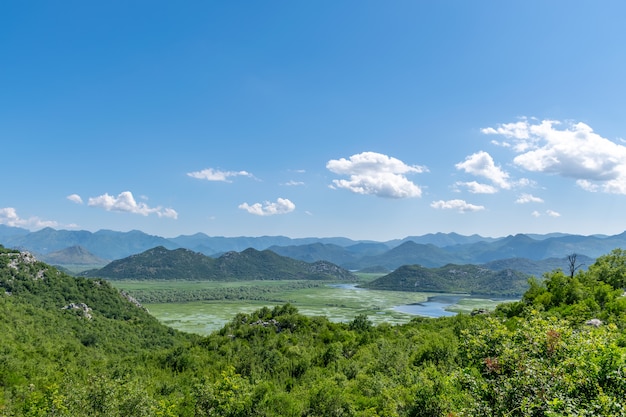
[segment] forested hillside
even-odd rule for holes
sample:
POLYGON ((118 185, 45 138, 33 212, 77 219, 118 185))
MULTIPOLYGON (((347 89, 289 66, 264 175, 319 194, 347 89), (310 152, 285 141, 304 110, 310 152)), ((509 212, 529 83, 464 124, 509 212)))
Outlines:
POLYGON ((419 265, 405 265, 390 273, 362 286, 373 289, 394 290, 399 291, 465 293, 476 295, 503 296, 512 296, 521 295, 528 287, 527 283, 529 276, 519 272, 508 269, 499 271, 493 271, 480 266, 472 265, 458 265, 451 264, 438 268, 426 268, 419 265))
POLYGON ((222 281, 253 280, 333 280, 352 281, 357 278, 350 272, 327 261, 318 261, 310 263, 285 257, 268 250, 260 251, 250 248, 240 252, 228 252, 216 259, 185 249, 169 250, 161 246, 112 262, 100 269, 87 271, 81 275, 111 279, 136 279, 140 280, 151 279, 205 280, 222 281))
POLYGON ((557 270, 532 283, 520 302, 504 304, 490 314, 463 315, 437 319, 417 318, 404 326, 372 325, 366 316, 358 316, 348 323, 333 323, 323 317, 305 317, 289 304, 238 315, 223 329, 207 337, 182 334, 160 324, 143 309, 101 279, 72 278, 25 254, 0 248, 0 416, 480 416, 626 416, 626 299, 623 295, 626 278, 626 252, 618 249, 600 258, 586 270, 569 275, 557 270))

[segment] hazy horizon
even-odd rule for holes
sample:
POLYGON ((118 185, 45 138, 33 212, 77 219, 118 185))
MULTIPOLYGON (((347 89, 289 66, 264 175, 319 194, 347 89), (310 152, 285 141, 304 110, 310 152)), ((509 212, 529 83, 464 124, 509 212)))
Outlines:
MULTIPOLYGON (((46 226, 46 227, 34 230, 19 228, 31 233, 35 233, 48 228, 58 231, 77 232, 85 232, 94 233, 106 231, 110 232, 119 233, 140 232, 149 235, 168 239, 172 239, 185 236, 191 236, 199 234, 203 234, 210 238, 245 238, 282 237, 294 240, 303 239, 345 239, 357 241, 385 242, 397 240, 403 240, 412 237, 421 237, 431 235, 446 235, 455 234, 466 237, 477 236, 487 239, 500 239, 517 235, 541 236, 562 235, 576 235, 588 237, 592 236, 603 237, 609 237, 619 235, 626 231, 613 234, 604 234, 600 233, 586 234, 581 234, 558 232, 536 233, 526 233, 522 232, 499 236, 490 236, 477 233, 469 234, 465 234, 454 232, 431 232, 422 234, 401 236, 389 239, 380 240, 372 239, 356 239, 349 236, 340 235, 318 236, 313 235, 305 236, 275 235, 235 235, 231 236, 225 235, 212 235, 200 231, 192 233, 173 235, 169 236, 150 233, 137 229, 122 230, 106 229, 89 230, 87 229, 65 229, 46 226)), ((8 227, 19 227, 13 226, 6 226, 8 227)), ((0 224, 1 227, 6 225, 0 224)))

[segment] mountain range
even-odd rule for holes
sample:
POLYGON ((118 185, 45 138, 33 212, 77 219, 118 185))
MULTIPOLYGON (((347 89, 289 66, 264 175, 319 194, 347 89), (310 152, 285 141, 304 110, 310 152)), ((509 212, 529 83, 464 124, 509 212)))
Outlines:
MULTIPOLYGON (((279 255, 270 250, 259 251, 255 249, 249 248, 241 252, 230 251, 215 259, 187 249, 169 250, 161 246, 112 262, 102 268, 81 272, 82 276, 115 280, 121 279, 144 280, 238 281, 261 280, 317 280, 347 282, 358 282, 358 277, 352 273, 327 261, 318 260, 310 263, 279 255)), ((367 283, 360 283, 361 287, 384 290, 430 292, 467 293, 494 296, 518 296, 528 289, 528 274, 504 267, 507 263, 497 263, 493 265, 501 269, 493 270, 484 265, 457 265, 451 264, 438 268, 427 268, 420 265, 403 265, 392 272, 367 283)), ((522 262, 518 266, 526 266, 522 262)))
MULTIPOLYGON (((439 267, 449 264, 486 264, 504 260, 527 265, 523 272, 554 269, 543 269, 545 263, 566 269, 567 264, 563 260, 567 255, 576 253, 587 266, 596 258, 616 248, 626 248, 626 232, 613 236, 599 235, 586 236, 556 233, 543 235, 519 234, 498 238, 484 237, 477 235, 465 236, 454 233, 438 233, 380 242, 363 240, 357 241, 342 237, 316 238, 291 238, 283 236, 241 237, 213 237, 200 233, 169 238, 151 235, 135 230, 127 232, 100 230, 96 232, 60 230, 46 228, 33 232, 24 229, 0 225, 0 243, 7 247, 30 251, 41 259, 72 247, 83 248, 75 251, 105 260, 100 266, 107 262, 138 254, 156 247, 162 247, 169 250, 186 249, 216 258, 228 252, 240 252, 250 248, 262 251, 268 249, 277 254, 306 262, 327 261, 350 270, 368 270, 391 271, 403 265, 416 264, 431 268, 439 267)), ((63 261, 69 264, 95 264, 75 258, 63 261)))
POLYGON ((80 275, 111 279, 139 279, 143 280, 160 279, 233 281, 244 280, 338 280, 344 282, 356 281, 356 277, 352 273, 329 262, 320 260, 310 263, 282 256, 268 250, 260 251, 250 248, 240 252, 230 251, 215 259, 191 250, 179 248, 172 251, 160 246, 144 252, 112 262, 100 269, 85 271, 80 275))

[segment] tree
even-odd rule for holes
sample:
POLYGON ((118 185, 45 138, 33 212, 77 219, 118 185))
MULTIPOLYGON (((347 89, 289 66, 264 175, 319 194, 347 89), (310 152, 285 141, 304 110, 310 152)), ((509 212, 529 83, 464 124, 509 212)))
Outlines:
POLYGON ((577 270, 583 266, 585 264, 580 264, 576 265, 577 254, 575 253, 574 253, 567 256, 569 267, 570 274, 570 278, 573 278, 576 271, 577 270))
POLYGON ((367 314, 359 314, 350 322, 349 326, 350 330, 354 330, 362 332, 369 331, 373 324, 368 318, 367 314))
POLYGON ((251 398, 251 388, 246 380, 236 373, 234 367, 229 366, 226 370, 222 371, 220 379, 214 383, 210 383, 206 379, 197 384, 194 388, 195 406, 195 412, 197 416, 222 416, 226 417, 230 416, 234 417, 247 415, 246 409, 250 406, 251 398))

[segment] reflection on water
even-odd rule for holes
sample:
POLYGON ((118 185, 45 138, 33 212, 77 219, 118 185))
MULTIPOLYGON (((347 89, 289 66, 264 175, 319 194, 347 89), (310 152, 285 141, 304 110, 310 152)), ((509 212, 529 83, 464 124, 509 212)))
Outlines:
POLYGON ((354 290, 363 290, 363 288, 360 288, 356 286, 358 284, 350 283, 339 283, 337 284, 328 284, 329 287, 341 289, 354 290))
POLYGON ((444 310, 448 307, 455 304, 460 300, 467 297, 450 295, 436 295, 438 296, 429 297, 427 301, 413 304, 396 306, 392 310, 408 314, 430 317, 454 316, 458 313, 444 310))

